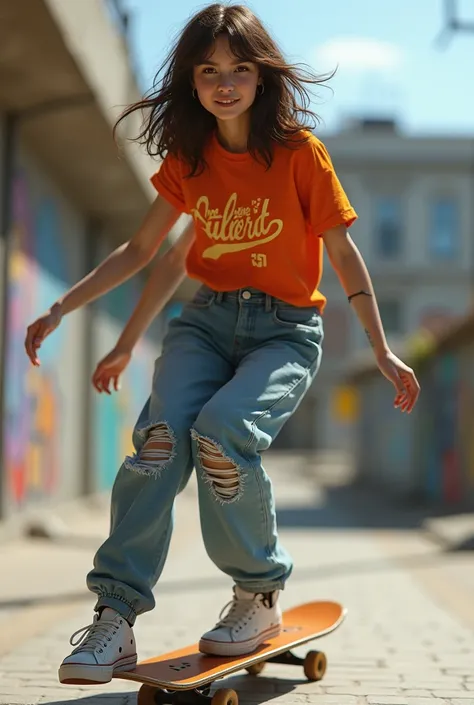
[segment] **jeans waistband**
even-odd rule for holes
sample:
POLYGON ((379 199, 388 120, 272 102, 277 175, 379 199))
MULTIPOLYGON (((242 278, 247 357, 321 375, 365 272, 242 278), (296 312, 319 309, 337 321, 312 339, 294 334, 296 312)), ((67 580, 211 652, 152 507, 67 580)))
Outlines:
POLYGON ((216 291, 207 287, 216 296, 216 302, 220 302, 226 300, 230 300, 252 305, 264 305, 266 311, 270 311, 274 303, 283 303, 281 300, 266 293, 251 287, 244 287, 236 290, 226 291, 216 291))
POLYGON ((216 302, 228 300, 249 305, 254 305, 265 306, 265 311, 271 311, 274 305, 292 306, 293 305, 279 298, 252 287, 243 287, 239 289, 226 291, 216 291, 204 283, 200 290, 213 295, 216 302))

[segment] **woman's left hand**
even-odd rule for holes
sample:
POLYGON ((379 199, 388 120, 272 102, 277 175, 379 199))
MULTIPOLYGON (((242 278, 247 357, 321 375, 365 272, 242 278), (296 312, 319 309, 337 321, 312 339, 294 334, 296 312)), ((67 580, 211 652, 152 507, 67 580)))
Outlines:
POLYGON ((376 356, 377 365, 384 376, 394 385, 396 392, 394 403, 395 408, 399 408, 403 412, 411 412, 418 398, 420 391, 420 386, 413 370, 404 363, 390 351, 388 351, 376 356))

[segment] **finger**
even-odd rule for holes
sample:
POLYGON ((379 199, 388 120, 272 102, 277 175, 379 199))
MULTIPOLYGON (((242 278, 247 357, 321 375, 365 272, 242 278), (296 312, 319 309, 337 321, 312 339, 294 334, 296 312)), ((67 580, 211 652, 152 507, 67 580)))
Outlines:
POLYGON ((409 391, 406 386, 405 386, 401 377, 397 377, 399 378, 393 381, 396 390, 396 394, 395 398, 394 403, 395 408, 403 409, 406 404, 409 397, 409 391))
POLYGON ((31 353, 30 358, 32 362, 35 366, 39 366, 40 362, 37 353, 40 347, 41 346, 37 344, 36 340, 32 340, 34 341, 30 344, 31 353))
POLYGON ((408 412, 412 404, 412 402, 410 398, 406 398, 405 400, 400 407, 400 409, 403 413, 408 412))
POLYGON ((408 409, 410 413, 419 397, 420 390, 420 386, 413 371, 410 371, 410 373, 406 375, 404 381, 408 390, 409 400, 408 409))
POLYGON ((411 412, 415 405, 418 399, 419 395, 419 391, 416 387, 412 387, 411 390, 410 399, 409 410, 408 408, 409 413, 411 412))
POLYGON ((115 391, 119 391, 120 389, 120 375, 115 375, 113 378, 113 382, 115 391))
POLYGON ((51 329, 42 325, 36 333, 32 339, 31 346, 35 354, 51 331, 51 329))
POLYGON ((102 377, 103 373, 104 374, 106 367, 103 360, 99 362, 96 367, 95 374, 97 378, 102 377))
POLYGON ((101 378, 96 372, 93 376, 92 379, 92 383, 94 387, 98 393, 102 393, 102 383, 101 378))
POLYGON ((397 408, 401 411, 404 412, 406 409, 407 402, 407 398, 405 397, 397 404, 397 408))
POLYGON ((37 324, 36 325, 30 326, 27 330, 27 334, 25 340, 25 348, 27 355, 33 364, 35 364, 36 355, 35 350, 33 344, 33 340, 38 337, 38 332, 39 328, 37 324))
POLYGON ((37 337, 33 339, 32 345, 35 355, 37 352, 37 350, 39 350, 41 346, 42 342, 42 338, 38 337, 37 337))
POLYGON ((396 391, 396 398, 402 399, 406 396, 407 391, 401 379, 396 371, 391 379, 396 391))
POLYGON ((417 400, 417 394, 412 390, 410 390, 410 392, 407 397, 407 398, 403 404, 402 410, 408 412, 406 413, 411 413, 417 400))

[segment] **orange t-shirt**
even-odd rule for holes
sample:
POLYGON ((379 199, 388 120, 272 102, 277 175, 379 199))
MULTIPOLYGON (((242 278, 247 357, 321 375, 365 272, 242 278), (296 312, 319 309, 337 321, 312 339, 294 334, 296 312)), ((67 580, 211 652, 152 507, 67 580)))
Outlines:
POLYGON ((218 291, 227 291, 247 287, 253 287, 297 306, 317 306, 323 311, 326 299, 318 289, 321 280, 323 264, 323 244, 320 235, 325 231, 340 224, 351 225, 357 217, 335 173, 330 157, 323 144, 309 132, 309 141, 291 149, 276 144, 272 166, 268 169, 248 153, 230 153, 221 146, 214 135, 207 145, 204 156, 208 166, 197 177, 185 178, 189 168, 177 158, 168 154, 151 180, 159 193, 177 209, 192 215, 196 228, 196 238, 188 254, 186 265, 188 275, 218 291))

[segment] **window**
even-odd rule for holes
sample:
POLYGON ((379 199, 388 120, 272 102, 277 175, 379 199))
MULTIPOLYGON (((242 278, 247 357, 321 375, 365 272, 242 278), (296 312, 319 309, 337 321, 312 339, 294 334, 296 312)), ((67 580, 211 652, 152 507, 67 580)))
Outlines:
POLYGON ((400 199, 396 197, 385 196, 377 198, 375 206, 375 224, 376 250, 379 256, 387 259, 396 257, 401 253, 402 235, 402 224, 401 203, 400 199))
POLYGON ((399 300, 386 300, 384 301, 379 301, 378 303, 380 314, 385 332, 388 335, 396 335, 402 333, 402 323, 401 306, 399 300))
POLYGON ((441 259, 452 259, 456 254, 458 249, 459 231, 459 211, 457 201, 453 198, 445 197, 443 198, 438 198, 431 203, 429 223, 429 247, 430 253, 433 257, 441 259))

